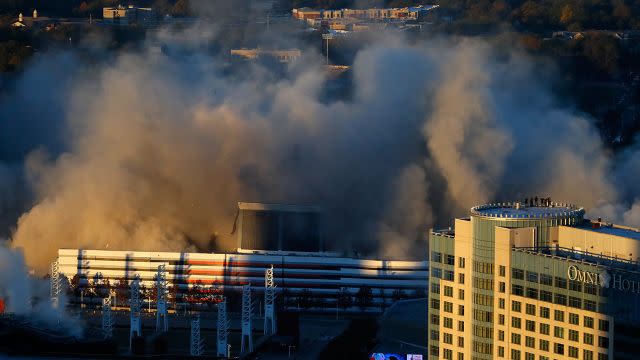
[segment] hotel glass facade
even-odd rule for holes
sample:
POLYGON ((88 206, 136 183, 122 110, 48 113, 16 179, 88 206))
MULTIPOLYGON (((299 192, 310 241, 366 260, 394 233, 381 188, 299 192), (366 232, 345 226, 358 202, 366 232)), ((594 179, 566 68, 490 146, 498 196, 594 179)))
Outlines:
POLYGON ((635 229, 584 220, 584 210, 571 205, 547 202, 542 206, 524 206, 519 203, 505 203, 484 205, 472 208, 469 218, 455 220, 455 230, 430 231, 429 355, 431 359, 465 360, 488 359, 539 360, 562 359, 634 359, 638 357, 636 348, 640 343, 632 333, 639 334, 636 324, 640 316, 640 268, 638 264, 640 233, 635 229))

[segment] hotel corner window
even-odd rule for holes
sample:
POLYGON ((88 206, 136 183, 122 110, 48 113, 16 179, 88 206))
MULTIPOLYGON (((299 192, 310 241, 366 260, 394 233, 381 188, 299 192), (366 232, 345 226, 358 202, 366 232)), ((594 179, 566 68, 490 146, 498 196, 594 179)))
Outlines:
POLYGON ((440 287, 438 283, 431 283, 431 292, 435 294, 440 294, 440 287))
POLYGON ((461 257, 459 257, 458 264, 459 268, 465 268, 465 258, 461 257))
POLYGON ((531 304, 526 304, 526 314, 531 315, 535 315, 536 313, 536 309, 535 305, 531 304))
POLYGON ((555 277, 555 285, 556 287, 566 289, 567 287, 567 280, 563 278, 557 277, 555 277))
POLYGON ((609 339, 606 337, 599 336, 598 339, 598 345, 599 347, 607 349, 609 346, 609 339))
POLYGON ((450 270, 444 270, 444 280, 450 281, 454 281, 454 272, 450 270))
POLYGON ((554 313, 554 320, 561 322, 564 322, 564 312, 561 310, 555 310, 554 313))
POLYGON ((455 259, 456 258, 452 255, 446 255, 446 264, 449 265, 454 265, 455 259))
POLYGON ((448 297, 453 297, 453 287, 449 286, 444 286, 444 295, 448 297))
POLYGON ((459 294, 458 296, 460 300, 464 300, 464 291, 463 289, 459 289, 459 294))
POLYGON ((431 253, 431 260, 432 262, 441 263, 442 261, 442 254, 439 252, 435 252, 435 251, 431 253))
POLYGON ((466 283, 465 282, 465 274, 463 273, 459 273, 458 275, 459 279, 459 283, 462 284, 466 283))
POLYGON ((517 312, 521 312, 521 302, 517 301, 512 301, 512 311, 517 312))
POLYGON ((501 293, 505 293, 505 282, 499 282, 499 292, 501 293))
POLYGON ((538 273, 534 272, 531 272, 527 271, 527 281, 535 283, 538 283, 538 273))
POLYGON ((600 319, 602 320, 599 320, 599 330, 604 331, 609 331, 609 321, 600 319))
POLYGON ((501 265, 499 267, 499 276, 500 276, 504 277, 506 274, 506 267, 501 265))
POLYGON ((548 275, 542 274, 540 276, 540 283, 543 285, 552 286, 552 277, 548 275))

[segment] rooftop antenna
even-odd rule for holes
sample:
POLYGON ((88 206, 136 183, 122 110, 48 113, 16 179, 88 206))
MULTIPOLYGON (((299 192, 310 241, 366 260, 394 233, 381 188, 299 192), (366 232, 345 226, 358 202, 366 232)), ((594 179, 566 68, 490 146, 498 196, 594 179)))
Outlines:
POLYGON ((199 356, 203 355, 204 351, 204 345, 202 337, 201 339, 200 326, 200 319, 199 314, 195 319, 191 321, 190 354, 192 356, 199 356))
POLYGON ((244 353, 246 349, 249 352, 253 352, 253 345, 251 332, 252 328, 252 324, 251 319, 252 313, 251 290, 251 284, 246 284, 248 285, 243 285, 242 304, 242 316, 241 320, 242 328, 241 349, 241 353, 244 353), (244 341, 248 338, 247 342, 244 341))
POLYGON ((167 265, 163 264, 158 266, 156 277, 156 286, 157 298, 156 305, 157 309, 156 314, 156 332, 159 333, 168 331, 167 303, 166 297, 167 291, 166 266, 167 265))
POLYGON ((59 307, 59 301, 61 290, 61 281, 59 269, 59 264, 57 259, 51 263, 51 268, 50 273, 51 271, 50 286, 50 295, 51 299, 52 307, 56 309, 59 307))
POLYGON ((273 264, 267 269, 265 271, 265 281, 264 304, 264 327, 263 332, 265 335, 270 334, 276 334, 275 309, 274 310, 275 290, 274 277, 273 264))
POLYGON ((103 298, 102 311, 102 329, 104 336, 108 339, 113 337, 113 319, 111 309, 111 296, 103 298))
POLYGON ((132 347, 133 338, 141 336, 141 323, 140 314, 141 310, 140 295, 140 277, 137 273, 131 283, 130 292, 130 351, 132 347))
POLYGON ((218 310, 217 333, 217 357, 230 357, 230 352, 228 348, 228 333, 230 325, 230 320, 227 319, 226 300, 218 303, 218 310))

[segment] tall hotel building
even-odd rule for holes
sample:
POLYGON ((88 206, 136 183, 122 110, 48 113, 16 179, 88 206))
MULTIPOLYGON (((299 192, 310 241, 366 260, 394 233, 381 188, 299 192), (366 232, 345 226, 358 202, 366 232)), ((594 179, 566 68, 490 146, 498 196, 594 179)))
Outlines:
POLYGON ((584 210, 572 205, 527 199, 524 203, 519 202, 482 205, 472 208, 468 218, 455 219, 455 229, 430 231, 429 328, 429 358, 453 360, 507 359, 520 360, 579 359, 640 359, 640 232, 636 229, 584 219, 584 210))

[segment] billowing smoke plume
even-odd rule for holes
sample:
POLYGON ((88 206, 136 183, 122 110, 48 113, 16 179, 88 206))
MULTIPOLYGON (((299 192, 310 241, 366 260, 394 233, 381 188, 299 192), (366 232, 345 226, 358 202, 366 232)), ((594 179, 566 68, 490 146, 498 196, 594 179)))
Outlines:
MULTIPOLYGON (((353 93, 349 100, 326 101, 322 94, 327 79, 318 55, 310 54, 302 64, 291 66, 283 77, 258 64, 241 75, 225 75, 220 62, 197 52, 188 56, 165 56, 154 51, 121 54, 109 65, 69 70, 70 90, 47 96, 53 108, 65 110, 46 119, 59 125, 61 146, 31 152, 24 165, 36 200, 19 219, 12 243, 25 249, 28 264, 42 271, 61 247, 155 250, 232 249, 232 227, 237 201, 251 201, 317 204, 326 208, 329 237, 336 248, 375 252, 384 257, 422 257, 415 247, 423 242, 427 226, 448 224, 451 217, 465 215, 468 207, 480 202, 539 194, 635 218, 640 206, 631 207, 638 188, 619 186, 637 168, 623 168, 620 161, 605 151, 589 118, 553 100, 537 65, 516 49, 498 58, 491 44, 478 40, 448 39, 411 43, 396 34, 385 34, 359 52, 353 65, 353 93)), ((36 61, 24 74, 23 82, 29 82, 48 65, 70 57, 41 55, 50 61, 36 61)), ((182 36, 162 34, 164 39, 182 36)))
MULTIPOLYGON (((30 277, 21 251, 10 249, 0 244, 0 297, 5 303, 6 311, 20 315, 29 315, 30 318, 54 328, 65 331, 77 336, 81 336, 82 328, 77 324, 78 320, 72 318, 65 313, 64 307, 55 308, 50 300, 49 281, 30 277)), ((64 298, 60 298, 60 303, 65 303, 64 298)))

